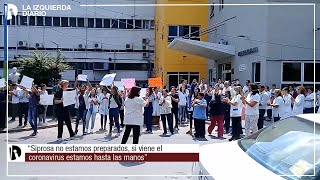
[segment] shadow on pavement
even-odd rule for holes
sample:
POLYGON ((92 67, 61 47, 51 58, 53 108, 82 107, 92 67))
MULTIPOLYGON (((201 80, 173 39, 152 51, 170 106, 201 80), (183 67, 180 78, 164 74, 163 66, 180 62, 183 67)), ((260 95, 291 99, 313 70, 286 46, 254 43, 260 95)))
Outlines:
POLYGON ((62 141, 57 140, 49 142, 46 144, 67 144, 67 141, 62 141))
POLYGON ((119 164, 125 167, 130 167, 137 166, 145 164, 145 162, 119 162, 119 164))
POLYGON ((37 138, 37 136, 25 136, 23 137, 18 138, 21 140, 27 140, 33 138, 37 138))
POLYGON ((196 141, 208 141, 208 139, 204 138, 199 138, 193 137, 193 140, 196 141))
POLYGON ((227 138, 223 137, 210 136, 211 138, 211 139, 224 140, 227 138))

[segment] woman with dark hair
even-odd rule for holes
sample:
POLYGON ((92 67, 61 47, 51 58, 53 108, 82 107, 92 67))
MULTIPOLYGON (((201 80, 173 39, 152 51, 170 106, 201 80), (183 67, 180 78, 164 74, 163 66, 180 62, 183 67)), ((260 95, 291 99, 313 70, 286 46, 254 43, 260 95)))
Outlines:
POLYGON ((186 120, 186 115, 185 111, 186 113, 187 98, 188 94, 187 93, 186 87, 183 83, 180 88, 178 92, 179 100, 178 105, 179 113, 179 117, 180 123, 185 122, 186 120))
POLYGON ((282 97, 281 90, 279 89, 275 89, 274 92, 275 98, 273 102, 272 103, 268 103, 268 105, 272 107, 273 118, 274 122, 276 122, 280 120, 283 116, 283 111, 284 101, 282 97))
POLYGON ((282 89, 282 95, 284 102, 283 107, 283 111, 282 118, 286 118, 292 116, 291 98, 292 97, 289 92, 289 89, 286 87, 282 89))
POLYGON ((85 133, 89 133, 89 125, 91 119, 91 130, 90 132, 92 135, 95 123, 96 114, 98 111, 98 102, 97 93, 95 88, 93 88, 90 92, 89 96, 88 97, 88 105, 86 117, 86 124, 85 133))
MULTIPOLYGON (((230 129, 230 104, 228 103, 223 103, 224 105, 224 129, 225 127, 226 134, 228 134, 230 129)), ((225 94, 225 99, 232 99, 231 94, 231 92, 230 91, 226 91, 225 94)))
POLYGON ((205 138, 205 122, 207 119, 206 111, 207 105, 207 103, 205 99, 204 100, 204 95, 203 93, 199 93, 197 98, 193 103, 194 111, 193 115, 195 128, 195 135, 194 133, 195 138, 205 138))
POLYGON ((130 93, 124 103, 125 111, 124 119, 125 129, 121 144, 126 144, 131 132, 131 128, 133 131, 133 144, 138 144, 139 140, 140 132, 140 128, 143 124, 143 109, 144 107, 149 106, 149 101, 148 96, 145 98, 140 97, 140 92, 141 88, 136 86, 135 86, 131 89, 130 93))
POLYGON ((119 116, 119 112, 121 105, 121 100, 120 96, 118 92, 118 88, 115 86, 114 85, 111 89, 110 96, 108 104, 109 113, 109 117, 110 125, 109 132, 108 136, 112 136, 112 127, 114 122, 117 128, 117 132, 116 137, 119 137, 120 135, 120 131, 119 116))
POLYGON ((245 112, 245 136, 247 137, 258 130, 258 126, 257 125, 259 117, 259 107, 260 97, 259 93, 258 86, 254 84, 250 84, 249 87, 249 93, 246 99, 243 95, 241 98, 243 104, 246 105, 245 112))
POLYGON ((296 98, 293 98, 292 96, 291 100, 293 105, 293 115, 296 115, 303 114, 305 99, 306 89, 302 86, 298 86, 297 88, 297 92, 298 94, 296 98))
MULTIPOLYGON (((215 97, 213 101, 210 102, 210 109, 211 119, 210 117, 211 123, 209 127, 208 128, 208 132, 210 136, 211 134, 214 129, 217 123, 218 125, 218 136, 219 138, 223 137, 223 124, 225 112, 225 106, 222 102, 221 100, 221 96, 219 94, 215 94, 214 97, 215 97)), ((230 118, 230 115, 227 116, 230 118)), ((230 119, 229 122, 230 124, 230 119)), ((229 114, 229 111, 228 112, 229 114)))
POLYGON ((189 124, 190 128, 188 132, 185 133, 187 134, 193 135, 192 129, 193 127, 193 111, 194 109, 192 105, 193 101, 196 100, 200 91, 200 89, 199 88, 195 88, 194 91, 193 95, 191 90, 190 92, 189 90, 189 93, 187 103, 189 104, 187 104, 189 124))
POLYGON ((171 114, 172 112, 172 100, 170 96, 168 96, 169 91, 165 89, 165 90, 162 91, 162 96, 159 102, 159 104, 161 108, 160 112, 161 116, 161 120, 163 125, 163 131, 164 131, 163 135, 166 135, 167 133, 167 120, 168 122, 169 129, 172 135, 174 134, 173 125, 173 119, 171 114))
POLYGON ((38 107, 40 99, 40 94, 38 90, 36 85, 32 85, 31 91, 25 88, 22 89, 27 93, 27 96, 29 100, 29 105, 28 116, 29 122, 34 132, 30 135, 32 136, 36 136, 38 132, 37 131, 37 126, 38 128, 37 121, 38 111, 38 107))
POLYGON ((145 132, 147 134, 151 134, 152 132, 152 118, 153 108, 152 103, 154 99, 154 96, 152 87, 149 87, 147 90, 147 95, 149 96, 145 96, 149 99, 149 105, 144 108, 144 119, 146 124, 146 128, 147 128, 145 132))

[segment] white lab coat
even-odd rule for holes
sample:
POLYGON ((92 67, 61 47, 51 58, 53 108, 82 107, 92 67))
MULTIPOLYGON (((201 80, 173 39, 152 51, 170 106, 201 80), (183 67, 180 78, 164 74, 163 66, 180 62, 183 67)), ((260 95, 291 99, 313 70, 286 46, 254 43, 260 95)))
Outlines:
POLYGON ((299 94, 295 99, 293 109, 293 113, 291 114, 296 115, 303 114, 304 107, 305 97, 303 94, 299 94))
POLYGON ((292 103, 291 98, 292 96, 289 94, 283 97, 284 102, 282 110, 283 110, 282 115, 281 119, 282 117, 282 119, 292 116, 292 112, 291 101, 292 103))
POLYGON ((100 105, 99 108, 99 114, 104 115, 109 115, 109 111, 108 107, 109 103, 109 100, 110 95, 108 94, 104 95, 102 92, 98 97, 98 101, 100 105), (108 99, 104 99, 102 98, 107 97, 108 99))

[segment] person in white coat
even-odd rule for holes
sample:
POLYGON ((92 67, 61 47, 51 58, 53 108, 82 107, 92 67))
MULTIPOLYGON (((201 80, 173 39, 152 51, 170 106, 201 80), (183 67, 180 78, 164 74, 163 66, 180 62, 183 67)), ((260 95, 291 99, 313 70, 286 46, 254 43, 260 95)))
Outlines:
POLYGON ((155 88, 154 91, 154 101, 152 102, 153 108, 153 113, 152 115, 154 120, 153 124, 159 126, 160 118, 160 108, 159 101, 161 97, 162 96, 160 90, 159 92, 159 88, 155 88))
POLYGON ((282 97, 281 90, 279 89, 274 89, 274 94, 275 98, 272 103, 267 104, 272 107, 272 110, 274 122, 276 122, 280 120, 283 114, 283 107, 284 101, 282 97))
POLYGON ((109 101, 109 96, 108 92, 106 88, 104 88, 103 87, 102 92, 99 96, 98 94, 99 109, 99 113, 101 116, 101 126, 100 131, 102 130, 106 130, 106 125, 109 113, 108 105, 109 101))
POLYGON ((304 110, 304 114, 311 113, 316 113, 314 112, 315 106, 315 96, 314 89, 312 87, 308 87, 307 89, 307 93, 305 97, 304 110))
POLYGON ((86 122, 86 126, 85 133, 88 133, 92 134, 93 132, 94 127, 95 123, 96 114, 98 111, 98 101, 96 89, 95 88, 90 91, 90 95, 88 97, 87 109, 86 122), (91 131, 89 132, 89 125, 91 119, 91 131))
POLYGON ((303 114, 305 98, 306 89, 302 86, 298 86, 297 89, 298 96, 295 98, 291 98, 293 106, 293 113, 291 114, 296 115, 303 114))
POLYGON ((292 96, 289 93, 289 89, 286 87, 282 89, 282 95, 284 102, 283 107, 282 111, 283 110, 282 116, 281 119, 287 118, 291 116, 292 116, 292 111, 291 100, 292 96))

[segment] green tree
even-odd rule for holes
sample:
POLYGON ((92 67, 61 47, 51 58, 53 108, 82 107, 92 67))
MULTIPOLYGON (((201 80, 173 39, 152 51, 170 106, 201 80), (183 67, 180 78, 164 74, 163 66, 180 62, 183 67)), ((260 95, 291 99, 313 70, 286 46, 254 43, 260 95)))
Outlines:
POLYGON ((22 75, 25 75, 29 77, 34 78, 34 83, 39 85, 43 83, 47 84, 53 80, 57 80, 62 78, 61 77, 60 73, 65 71, 71 68, 66 62, 64 57, 61 55, 60 51, 57 51, 57 55, 58 56, 54 57, 49 53, 41 53, 43 52, 38 53, 34 51, 30 53, 31 57, 21 57, 19 61, 15 64, 19 67, 19 69, 22 75))

